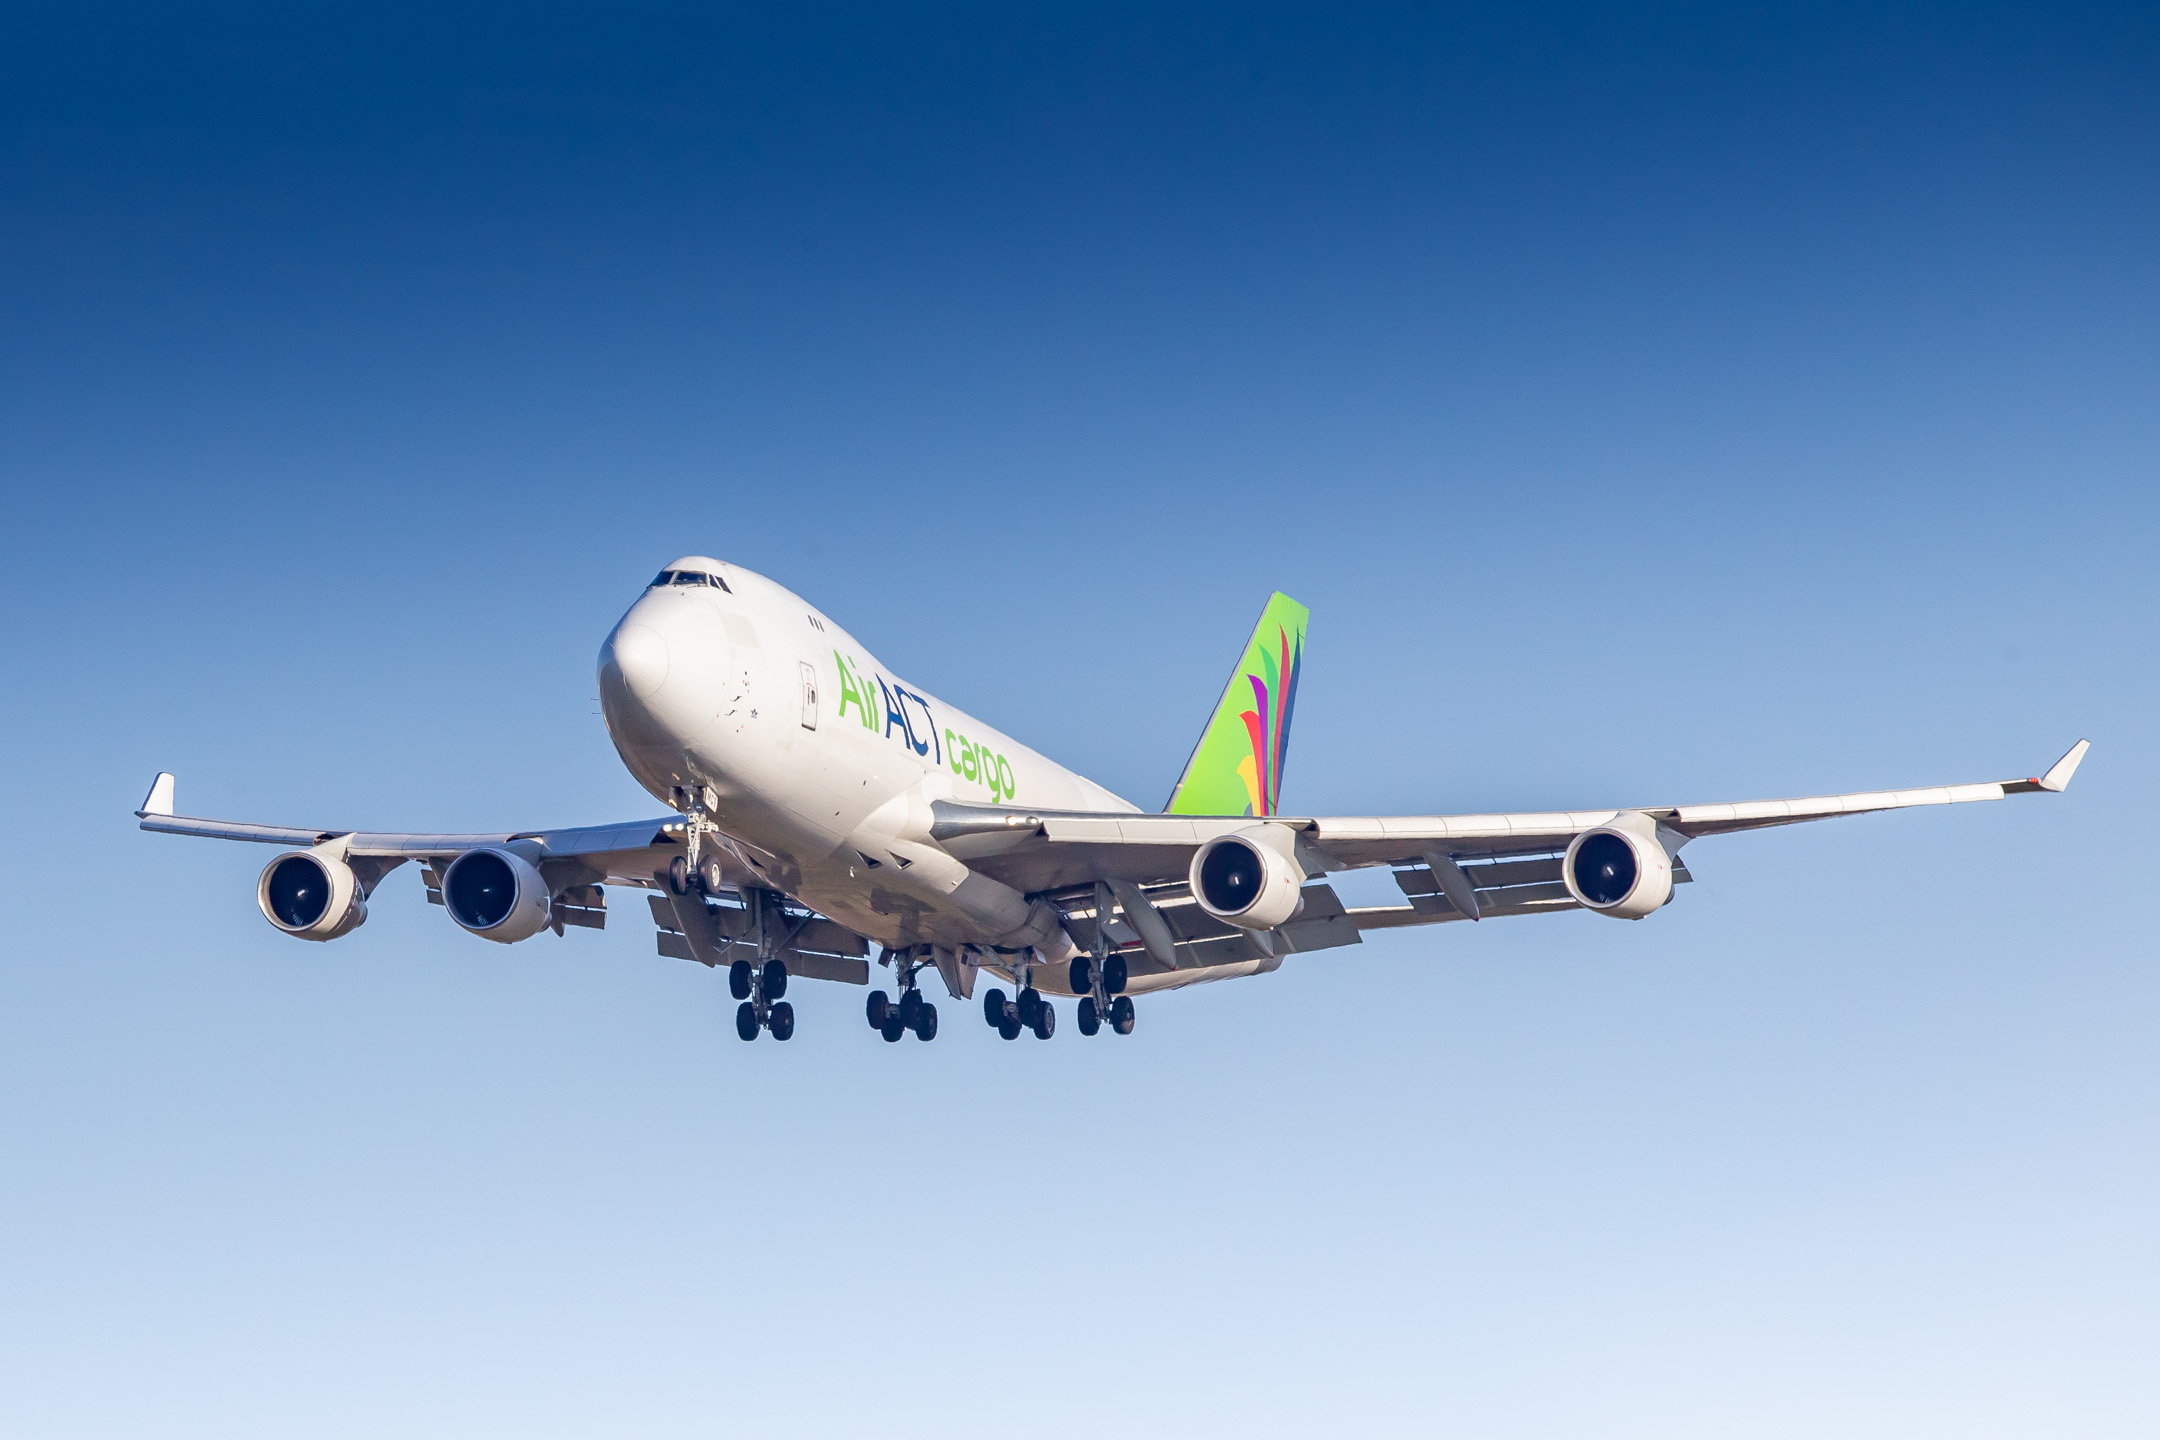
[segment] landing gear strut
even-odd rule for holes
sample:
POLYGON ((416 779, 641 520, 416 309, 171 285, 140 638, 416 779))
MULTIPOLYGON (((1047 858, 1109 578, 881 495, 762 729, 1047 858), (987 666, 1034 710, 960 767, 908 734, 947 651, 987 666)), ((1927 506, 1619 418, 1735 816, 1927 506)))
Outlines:
POLYGON ((789 982, 785 961, 773 953, 774 946, 769 922, 779 899, 773 892, 746 888, 742 893, 752 915, 755 943, 760 962, 737 958, 729 967, 730 996, 742 1002, 736 1011, 736 1031, 744 1042, 755 1040, 761 1029, 768 1030, 778 1042, 792 1038, 796 1018, 791 1004, 783 999, 789 982))
POLYGON ((1032 1031, 1037 1038, 1047 1040, 1055 1033, 1056 1011, 1031 983, 1035 951, 1028 950, 1015 960, 1014 977, 1019 990, 1016 997, 1009 1000, 1001 989, 992 988, 985 994, 983 1006, 986 1022, 1006 1040, 1016 1039, 1023 1029, 1032 1031))
POLYGON ((1090 954, 1074 958, 1068 972, 1069 987, 1080 996, 1076 1019, 1083 1035, 1093 1036, 1106 1020, 1115 1034, 1130 1035, 1136 1021, 1133 1000, 1124 993, 1128 978, 1125 958, 1111 951, 1106 929, 1112 901, 1108 886, 1100 883, 1095 886, 1095 934, 1090 954))
POLYGON ((880 1032, 887 1042, 896 1043, 910 1030, 923 1042, 931 1041, 937 1033, 938 1019, 936 1007, 924 996, 916 981, 917 973, 930 963, 928 948, 919 946, 896 952, 888 950, 881 960, 893 966, 901 998, 893 1003, 882 989, 871 992, 866 1003, 866 1017, 871 1028, 880 1032))

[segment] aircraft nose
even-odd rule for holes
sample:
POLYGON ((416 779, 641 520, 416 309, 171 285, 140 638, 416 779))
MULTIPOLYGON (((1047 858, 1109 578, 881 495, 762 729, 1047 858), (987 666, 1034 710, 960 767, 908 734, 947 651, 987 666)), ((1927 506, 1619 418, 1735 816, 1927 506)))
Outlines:
POLYGON ((671 659, 667 642, 656 630, 642 624, 623 624, 611 638, 603 664, 612 664, 631 693, 641 700, 649 700, 661 689, 668 677, 671 659))

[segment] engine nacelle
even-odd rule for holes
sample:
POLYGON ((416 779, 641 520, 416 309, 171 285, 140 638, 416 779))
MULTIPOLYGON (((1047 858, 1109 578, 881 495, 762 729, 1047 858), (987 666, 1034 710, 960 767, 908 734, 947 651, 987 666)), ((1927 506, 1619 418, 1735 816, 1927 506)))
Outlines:
POLYGON ((1673 893, 1671 858, 1656 838, 1617 827, 1597 827, 1574 837, 1563 859, 1563 880, 1570 895, 1587 909, 1616 918, 1641 919, 1671 900, 1673 893))
POLYGON ((466 931, 493 941, 509 943, 531 937, 551 923, 551 888, 532 864, 511 850, 484 846, 458 855, 443 872, 441 889, 444 905, 453 921, 466 931))
POLYGON ((356 873, 340 858, 319 852, 295 851, 274 858, 263 871, 258 882, 258 904, 266 919, 283 932, 305 940, 325 941, 337 938, 361 926, 367 915, 363 889, 356 873))
POLYGON ((1291 846, 1271 827, 1257 826, 1209 840, 1196 851, 1189 870, 1190 889, 1202 909, 1214 917, 1243 929, 1269 930, 1290 920, 1301 906, 1304 875, 1291 856, 1291 846))

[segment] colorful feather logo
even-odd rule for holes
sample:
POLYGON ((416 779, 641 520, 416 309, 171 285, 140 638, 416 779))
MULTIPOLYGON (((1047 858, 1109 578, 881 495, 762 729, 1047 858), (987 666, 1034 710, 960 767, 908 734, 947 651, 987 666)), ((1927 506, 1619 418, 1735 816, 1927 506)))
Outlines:
POLYGON ((1302 636, 1294 648, 1286 630, 1278 628, 1278 653, 1272 655, 1263 644, 1258 651, 1258 674, 1248 668, 1245 676, 1252 689, 1255 707, 1240 714, 1251 745, 1251 753, 1240 760, 1236 771, 1243 780, 1254 816, 1276 814, 1302 656, 1302 636))

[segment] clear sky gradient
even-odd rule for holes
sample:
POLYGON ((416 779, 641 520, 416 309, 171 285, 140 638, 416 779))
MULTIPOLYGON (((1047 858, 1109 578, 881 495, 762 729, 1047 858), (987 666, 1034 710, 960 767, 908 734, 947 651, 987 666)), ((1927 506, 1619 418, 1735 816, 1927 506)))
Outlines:
POLYGON ((14 7, 0 21, 0 594, 17 646, 0 707, 7 921, 0 953, 0 1431, 22 1436, 789 1435, 2149 1436, 2160 1429, 2160 951, 2153 922, 2160 578, 2160 25, 2141 7, 1112 8, 985 6, 765 9, 14 7), (909 678, 1148 807, 1161 804, 1258 606, 1277 587, 1315 611, 1283 801, 1299 813, 1464 811, 1754 798, 2035 774, 2082 734, 2096 747, 2070 793, 1700 842, 1678 903, 1635 926, 1579 914, 1386 935, 1248 980, 1143 1001, 1135 1035, 1006 1044, 955 1004, 935 1045, 878 1042, 852 989, 803 984, 794 1042, 739 1044, 721 979, 655 953, 639 900, 618 895, 612 929, 497 948, 458 933, 399 871, 354 936, 314 947, 275 934, 253 908, 264 849, 139 834, 130 814, 157 769, 177 771, 183 811, 296 824, 467 830, 645 817, 592 701, 599 641, 659 565, 683 552, 721 555, 799 589, 909 678))

